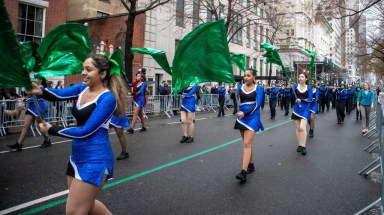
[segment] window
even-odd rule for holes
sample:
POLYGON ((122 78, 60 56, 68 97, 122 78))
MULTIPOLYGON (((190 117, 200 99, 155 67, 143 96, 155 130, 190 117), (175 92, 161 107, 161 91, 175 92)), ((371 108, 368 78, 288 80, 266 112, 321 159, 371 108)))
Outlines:
POLYGON ((289 29, 288 31, 287 29, 286 33, 289 38, 290 33, 289 29))
POLYGON ((247 68, 250 68, 250 57, 247 56, 246 59, 246 64, 247 68))
POLYGON ((110 0, 100 0, 98 1, 104 2, 110 4, 111 3, 110 0))
POLYGON ((42 8, 25 4, 19 4, 18 19, 18 25, 17 34, 19 42, 32 41, 40 42, 43 36, 45 23, 45 17, 44 8, 42 8))
POLYGON ((269 35, 269 29, 266 29, 266 43, 268 41, 269 35))
POLYGON ((110 15, 108 14, 103 12, 97 11, 97 13, 96 17, 106 17, 110 15))
POLYGON ((207 21, 212 21, 212 11, 209 9, 207 9, 207 21))
POLYGON ((264 35, 263 37, 264 31, 263 26, 260 26, 260 34, 259 32, 260 36, 260 43, 263 43, 264 41, 264 35))
MULTIPOLYGON (((246 35, 247 39, 246 37, 247 41, 247 48, 250 48, 251 44, 251 37, 250 24, 248 24, 246 28, 246 35)), ((250 20, 247 20, 248 23, 250 23, 250 20)))
POLYGON ((224 5, 220 3, 219 4, 219 15, 220 17, 222 13, 223 15, 224 11, 224 5))
POLYGON ((177 0, 176 5, 176 26, 183 27, 184 27, 184 0, 177 0))
POLYGON ((260 60, 260 67, 259 72, 260 70, 260 76, 264 75, 263 74, 263 60, 260 60))
POLYGON ((256 50, 257 50, 257 49, 258 45, 257 47, 258 42, 257 44, 257 38, 256 40, 257 36, 257 29, 256 31, 257 27, 256 25, 256 27, 253 33, 254 33, 253 44, 254 44, 253 49, 256 50))
POLYGON ((292 36, 296 35, 294 33, 294 29, 291 29, 291 36, 292 36))
POLYGON ((192 25, 193 28, 197 27, 199 24, 199 20, 200 4, 200 0, 194 0, 193 3, 193 10, 192 25))
POLYGON ((231 41, 232 42, 236 44, 242 45, 242 16, 238 14, 234 14, 234 16, 233 20, 230 24, 230 34, 228 35, 233 35, 231 41))

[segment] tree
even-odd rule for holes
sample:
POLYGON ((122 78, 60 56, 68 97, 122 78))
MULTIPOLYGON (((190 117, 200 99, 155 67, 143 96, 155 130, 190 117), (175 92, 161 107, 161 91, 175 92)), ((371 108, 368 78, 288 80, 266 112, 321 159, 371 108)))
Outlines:
POLYGON ((124 7, 127 9, 128 13, 128 18, 126 21, 126 27, 125 50, 125 59, 126 79, 127 83, 129 80, 127 79, 132 78, 133 54, 130 49, 132 48, 133 41, 134 23, 136 16, 137 16, 144 13, 157 7, 168 3, 172 1, 170 0, 157 0, 151 1, 142 8, 138 8, 138 0, 120 0, 124 7))

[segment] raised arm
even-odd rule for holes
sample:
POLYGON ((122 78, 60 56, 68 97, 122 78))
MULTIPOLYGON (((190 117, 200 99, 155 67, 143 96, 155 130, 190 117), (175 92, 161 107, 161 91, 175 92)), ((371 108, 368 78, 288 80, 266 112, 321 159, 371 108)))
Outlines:
POLYGON ((81 92, 87 87, 85 84, 81 83, 65 88, 58 89, 52 88, 46 88, 42 90, 43 94, 40 97, 46 100, 51 101, 67 100, 76 99, 81 92))

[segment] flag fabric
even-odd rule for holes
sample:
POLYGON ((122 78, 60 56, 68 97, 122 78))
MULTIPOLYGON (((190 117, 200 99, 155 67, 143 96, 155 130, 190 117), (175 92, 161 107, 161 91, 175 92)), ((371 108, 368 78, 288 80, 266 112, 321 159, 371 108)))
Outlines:
POLYGON ((15 35, 16 35, 14 31, 5 6, 4 0, 0 0, 0 63, 0 88, 4 88, 25 87, 32 90, 33 86, 30 79, 26 64, 21 56, 21 49, 18 41, 15 35))
POLYGON ((39 45, 36 42, 32 41, 27 41, 29 42, 24 42, 20 47, 20 55, 26 65, 25 65, 27 70, 29 73, 36 70, 38 63, 39 65, 40 60, 37 54, 37 49, 39 45))
POLYGON ((166 56, 165 51, 160 50, 156 49, 148 48, 131 48, 131 51, 134 52, 142 54, 146 54, 151 55, 154 59, 160 66, 164 71, 171 75, 172 75, 172 72, 170 67, 166 56))
POLYGON ((245 54, 237 53, 236 53, 231 56, 231 61, 235 66, 239 68, 241 72, 245 72, 246 68, 246 58, 245 54))
POLYGON ((316 52, 313 51, 308 49, 304 49, 304 51, 308 53, 310 56, 311 62, 310 60, 309 70, 311 75, 310 76, 310 83, 312 83, 312 78, 314 75, 315 66, 314 63, 316 55, 316 52))
POLYGON ((186 87, 206 82, 212 82, 235 83, 234 79, 227 38, 225 25, 223 20, 215 20, 213 21, 204 23, 198 26, 181 40, 175 54, 172 65, 172 74, 173 90, 175 94, 186 87))
POLYGON ((278 53, 276 47, 268 43, 261 43, 260 46, 260 48, 262 48, 266 50, 266 53, 262 55, 265 57, 266 57, 264 64, 271 63, 276 64, 281 66, 284 73, 288 81, 290 81, 290 78, 286 70, 278 53))
POLYGON ((66 75, 81 74, 83 62, 91 52, 88 37, 88 27, 78 23, 65 23, 57 26, 48 33, 43 39, 37 50, 38 54, 42 61, 37 72, 35 73, 35 77, 40 78, 44 77, 45 78, 52 76, 59 76, 66 75))
POLYGON ((121 49, 118 49, 114 51, 110 58, 111 59, 113 59, 119 66, 121 74, 122 74, 126 75, 124 67, 122 51, 121 49))

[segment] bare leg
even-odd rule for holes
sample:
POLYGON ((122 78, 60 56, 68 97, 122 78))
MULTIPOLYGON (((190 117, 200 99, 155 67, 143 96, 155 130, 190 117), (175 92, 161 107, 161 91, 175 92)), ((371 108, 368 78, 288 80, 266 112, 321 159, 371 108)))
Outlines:
POLYGON ((121 146, 122 152, 126 152, 126 147, 127 149, 126 143, 126 139, 123 128, 118 128, 116 127, 114 128, 119 140, 119 142, 121 146))
POLYGON ((17 142, 18 142, 18 144, 22 145, 28 132, 33 120, 34 120, 34 116, 27 114, 25 116, 24 124, 19 138, 17 142))
POLYGON ((184 136, 186 137, 187 135, 187 112, 183 111, 180 111, 181 120, 181 124, 183 135, 184 136))
POLYGON ((134 112, 132 120, 130 127, 130 128, 134 129, 136 123, 140 108, 137 106, 134 107, 134 112))
POLYGON ((242 169, 246 171, 251 160, 252 156, 252 143, 254 138, 256 134, 256 132, 248 130, 245 130, 244 133, 243 143, 244 145, 243 156, 243 160, 242 169))
POLYGON ((307 120, 302 119, 298 122, 300 122, 299 127, 299 140, 298 138, 299 145, 300 145, 304 147, 306 146, 307 132, 306 128, 307 122, 307 120))
POLYGON ((139 117, 141 121, 142 127, 144 127, 145 129, 146 125, 145 127, 145 122, 143 112, 143 110, 144 109, 140 108, 138 114, 139 117))
POLYGON ((311 112, 310 128, 312 130, 314 130, 316 115, 316 114, 311 112))
POLYGON ((195 113, 193 113, 189 112, 188 114, 187 112, 187 120, 189 125, 189 129, 190 137, 193 137, 194 131, 194 119, 195 113))
MULTIPOLYGON (((67 178, 69 186, 69 191, 68 200, 66 206, 66 215, 75 215, 80 214, 78 215, 89 214, 112 214, 100 201, 96 200, 98 194, 101 190, 104 184, 104 183, 100 186, 95 186, 71 177, 67 178)), ((103 181, 105 181, 106 176, 104 174, 103 181)))

